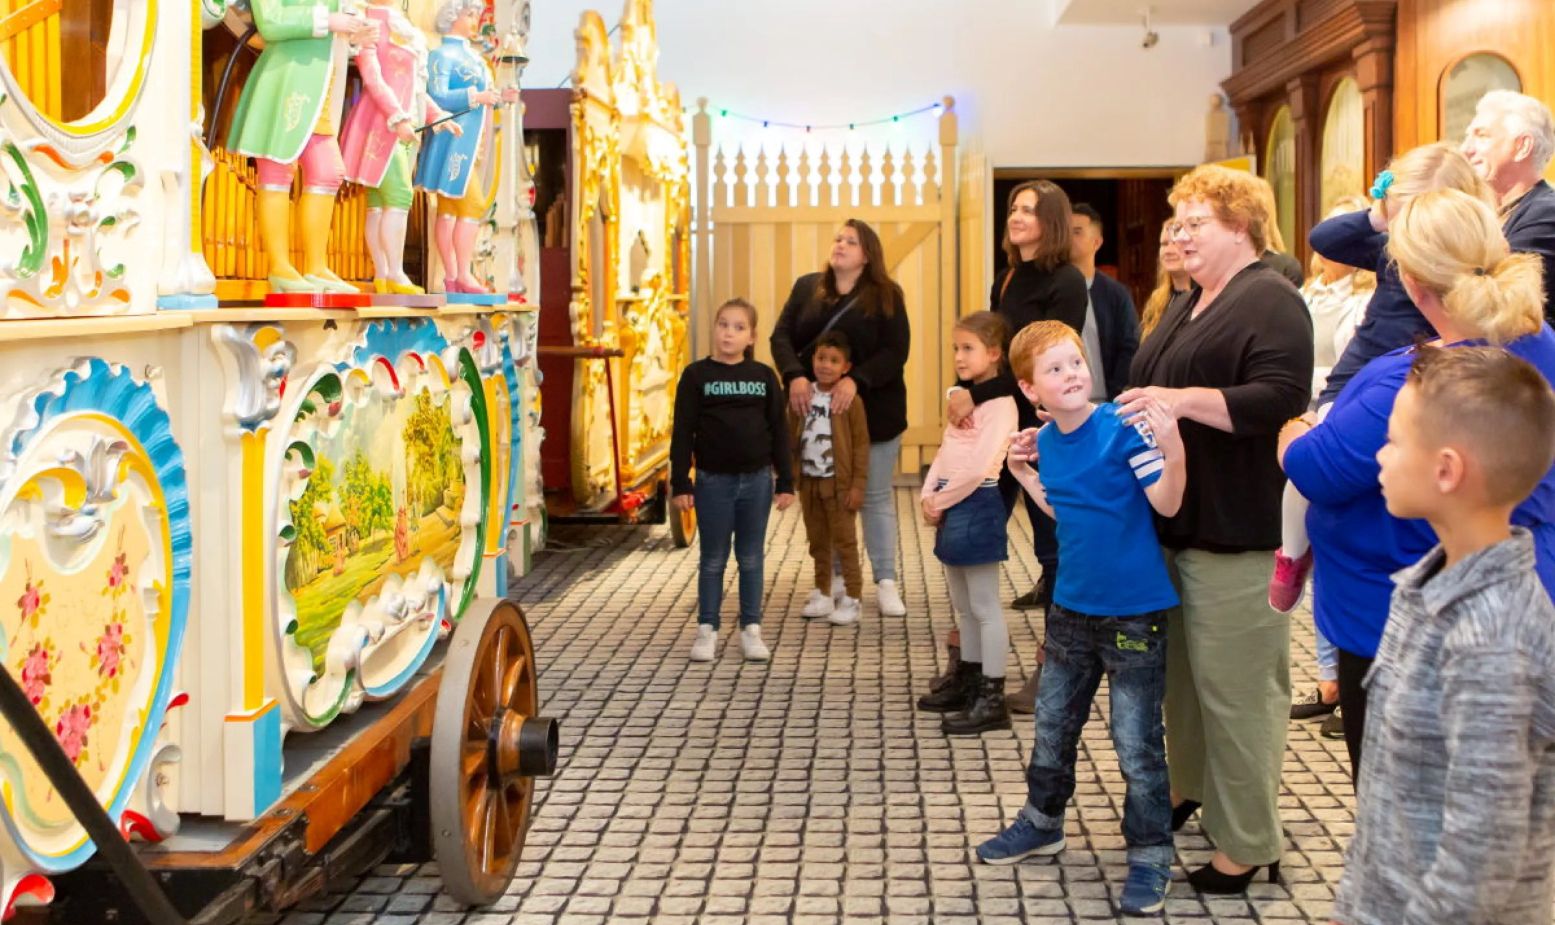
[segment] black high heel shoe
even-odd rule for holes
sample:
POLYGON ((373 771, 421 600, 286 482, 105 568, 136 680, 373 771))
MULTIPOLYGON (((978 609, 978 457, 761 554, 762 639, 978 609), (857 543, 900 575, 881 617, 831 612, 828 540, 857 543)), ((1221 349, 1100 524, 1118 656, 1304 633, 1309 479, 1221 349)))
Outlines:
POLYGON ((1187 879, 1197 892, 1215 895, 1232 895, 1245 893, 1252 880, 1264 866, 1268 872, 1268 882, 1275 883, 1279 880, 1280 863, 1276 861, 1268 865, 1255 866, 1243 873, 1234 875, 1225 873, 1216 868, 1210 863, 1189 873, 1187 879))
POLYGON ((1173 807, 1171 827, 1173 832, 1179 831, 1189 818, 1200 809, 1202 804, 1198 801, 1186 799, 1173 807))

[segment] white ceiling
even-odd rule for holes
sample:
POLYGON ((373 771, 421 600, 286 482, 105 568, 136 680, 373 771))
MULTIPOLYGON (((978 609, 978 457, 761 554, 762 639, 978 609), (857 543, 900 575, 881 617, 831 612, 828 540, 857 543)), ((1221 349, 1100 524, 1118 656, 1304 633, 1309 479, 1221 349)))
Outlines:
POLYGON ((1256 0, 1051 0, 1055 10, 1054 21, 1058 24, 1140 24, 1146 7, 1150 8, 1152 25, 1203 25, 1224 27, 1256 5, 1256 0))

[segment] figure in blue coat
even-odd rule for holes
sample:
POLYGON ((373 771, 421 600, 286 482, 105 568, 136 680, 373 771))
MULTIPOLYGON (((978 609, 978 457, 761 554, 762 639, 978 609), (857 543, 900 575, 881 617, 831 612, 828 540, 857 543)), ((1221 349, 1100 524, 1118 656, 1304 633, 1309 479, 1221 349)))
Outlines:
POLYGON ((500 102, 515 102, 519 97, 516 89, 497 90, 491 68, 470 44, 484 9, 483 0, 446 0, 436 16, 436 29, 443 37, 441 46, 429 54, 427 94, 438 107, 456 114, 454 120, 463 134, 435 133, 426 143, 415 172, 415 187, 435 193, 439 199, 433 235, 444 266, 444 290, 451 293, 484 293, 488 291, 470 272, 479 222, 492 202, 481 185, 478 163, 492 125, 491 108, 500 102))

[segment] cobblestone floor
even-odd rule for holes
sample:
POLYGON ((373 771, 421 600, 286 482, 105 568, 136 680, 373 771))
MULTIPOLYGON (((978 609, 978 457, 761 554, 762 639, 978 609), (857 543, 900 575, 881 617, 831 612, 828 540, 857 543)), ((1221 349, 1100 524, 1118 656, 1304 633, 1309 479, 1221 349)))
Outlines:
MULTIPOLYGON (((1003 867, 979 866, 972 854, 1024 801, 1023 769, 1034 731, 1027 716, 1010 732, 949 741, 938 732, 938 717, 915 712, 911 702, 943 664, 942 636, 951 623, 947 593, 928 530, 917 525, 913 492, 898 489, 906 619, 882 619, 869 606, 858 627, 838 628, 799 616, 810 578, 798 508, 773 517, 768 546, 765 636, 774 653, 770 665, 744 663, 727 616, 716 662, 692 666, 685 657, 694 633, 696 549, 675 551, 665 528, 562 528, 515 591, 531 622, 541 662, 545 712, 562 723, 559 774, 540 789, 522 863, 507 895, 490 908, 465 911, 440 895, 435 865, 381 866, 349 894, 318 898, 278 920, 286 925, 507 925, 511 923, 685 922, 811 922, 1060 923, 1114 919, 1125 869, 1120 820, 1124 788, 1105 723, 1105 686, 1081 744, 1075 805, 1067 821, 1068 848, 1059 858, 1003 867)), ((1316 724, 1291 724, 1281 803, 1286 835, 1282 884, 1256 884, 1246 898, 1202 900, 1182 881, 1183 869, 1206 861, 1211 850, 1192 821, 1178 837, 1179 864, 1165 919, 1175 922, 1325 922, 1352 824, 1353 796, 1341 742, 1321 739, 1316 724)), ((1012 691, 1032 664, 1041 619, 1034 613, 1010 612, 1012 691)), ((1006 572, 1005 600, 1031 587, 1036 571, 1023 514, 1006 572)), ((1294 620, 1295 684, 1301 692, 1313 682, 1310 616, 1294 620)))

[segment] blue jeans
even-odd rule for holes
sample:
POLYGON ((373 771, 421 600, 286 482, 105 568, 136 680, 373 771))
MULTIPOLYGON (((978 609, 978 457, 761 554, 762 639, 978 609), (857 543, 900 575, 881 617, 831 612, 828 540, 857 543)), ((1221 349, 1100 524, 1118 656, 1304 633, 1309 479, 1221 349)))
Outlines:
POLYGON ((1314 630, 1315 646, 1319 681, 1337 681, 1338 677, 1339 651, 1337 646, 1324 635, 1314 622, 1314 630))
POLYGON ((875 582, 896 579, 897 521, 893 482, 903 436, 899 435, 890 440, 872 443, 870 447, 868 480, 861 512, 864 544, 871 566, 872 577, 875 582))
POLYGON ((1167 611, 1124 617, 1099 617, 1076 613, 1054 603, 1046 617, 1045 658, 1036 703, 1036 741, 1027 771, 1028 802, 1021 812, 1039 831, 1062 830, 1065 807, 1074 793, 1077 744, 1103 674, 1107 677, 1110 691, 1112 738, 1126 784, 1123 825, 1129 863, 1170 865, 1174 857, 1170 794, 1164 742, 1163 701, 1165 691, 1167 611))
POLYGON ((729 474, 697 471, 694 492, 700 542, 700 558, 698 584, 698 622, 718 629, 720 622, 724 575, 732 544, 738 568, 739 622, 742 627, 761 623, 765 537, 774 492, 773 473, 770 466, 751 473, 729 474))

